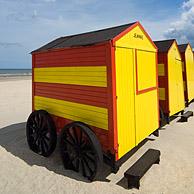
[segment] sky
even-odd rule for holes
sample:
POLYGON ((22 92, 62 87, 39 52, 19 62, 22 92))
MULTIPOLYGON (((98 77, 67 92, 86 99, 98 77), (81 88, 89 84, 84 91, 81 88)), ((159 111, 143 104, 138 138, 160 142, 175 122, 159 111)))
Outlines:
POLYGON ((0 0, 0 68, 31 68, 31 57, 30 52, 51 41, 52 40, 62 36, 95 30, 133 22, 136 21, 140 21, 153 40, 157 40, 173 38, 177 39, 178 43, 185 43, 190 42, 194 48, 194 0, 126 0, 0 0))

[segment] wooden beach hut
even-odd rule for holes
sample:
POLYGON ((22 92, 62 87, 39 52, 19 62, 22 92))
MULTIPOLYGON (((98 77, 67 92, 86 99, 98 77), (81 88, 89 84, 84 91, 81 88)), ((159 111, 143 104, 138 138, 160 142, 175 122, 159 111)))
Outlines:
POLYGON ((54 150, 56 143, 56 132, 61 133, 61 154, 65 168, 80 171, 83 175, 91 179, 95 177, 99 170, 103 155, 111 161, 111 166, 115 167, 116 162, 118 161, 147 137, 159 128, 158 86, 157 79, 157 48, 147 33, 139 22, 128 24, 96 31, 76 35, 61 37, 32 52, 33 84, 32 82, 33 92, 33 111, 28 120, 27 125, 27 136, 29 147, 35 152, 44 156, 49 156, 54 150), (80 156, 85 152, 84 159, 80 156), (40 140, 36 140, 38 136, 40 140), (82 169, 89 169, 89 171, 82 169))
POLYGON ((184 92, 186 105, 188 105, 194 98, 194 66, 193 53, 191 45, 188 43, 189 44, 184 44, 178 45, 180 53, 181 53, 182 61, 183 74, 184 86, 184 92))
POLYGON ((176 40, 172 39, 173 40, 169 40, 155 41, 154 42, 158 49, 158 73, 159 95, 159 102, 162 113, 164 114, 166 118, 168 118, 173 115, 184 110, 185 106, 184 99, 184 90, 183 83, 182 66, 181 57, 177 44, 176 40))

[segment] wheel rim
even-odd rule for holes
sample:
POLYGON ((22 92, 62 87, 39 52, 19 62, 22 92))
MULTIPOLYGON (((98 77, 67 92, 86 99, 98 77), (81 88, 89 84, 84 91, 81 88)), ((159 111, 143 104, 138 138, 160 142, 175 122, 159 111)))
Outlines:
POLYGON ((27 122, 27 138, 30 149, 37 153, 41 155, 46 156, 50 155, 54 148, 56 143, 56 138, 55 129, 53 125, 53 122, 51 122, 51 119, 46 111, 34 111, 30 116, 27 122))
POLYGON ((64 165, 66 169, 70 169, 80 173, 82 175, 90 180, 92 180, 95 176, 97 172, 98 165, 97 162, 99 161, 97 152, 96 152, 95 148, 91 139, 88 135, 83 129, 82 127, 75 124, 72 125, 67 127, 64 129, 61 139, 61 150, 62 156, 64 163, 64 165))

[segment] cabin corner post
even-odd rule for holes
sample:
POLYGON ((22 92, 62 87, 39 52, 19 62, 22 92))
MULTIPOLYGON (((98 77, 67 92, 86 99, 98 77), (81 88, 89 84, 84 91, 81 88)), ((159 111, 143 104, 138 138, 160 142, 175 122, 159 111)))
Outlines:
POLYGON ((160 112, 159 97, 159 82, 158 78, 159 80, 158 69, 158 49, 157 49, 155 54, 156 60, 156 82, 157 96, 158 100, 157 98, 158 104, 157 103, 158 109, 158 125, 160 129, 160 112))
POLYGON ((115 49, 112 44, 112 41, 109 41, 106 47, 106 52, 107 70, 107 78, 108 96, 108 102, 109 112, 108 116, 109 120, 108 124, 109 128, 109 145, 111 149, 111 155, 112 153, 117 161, 118 159, 118 148, 117 129, 117 119, 116 100, 116 85, 115 60, 115 49))
POLYGON ((35 88, 35 84, 34 75, 35 61, 35 54, 32 54, 32 111, 36 110, 35 109, 34 104, 35 88))

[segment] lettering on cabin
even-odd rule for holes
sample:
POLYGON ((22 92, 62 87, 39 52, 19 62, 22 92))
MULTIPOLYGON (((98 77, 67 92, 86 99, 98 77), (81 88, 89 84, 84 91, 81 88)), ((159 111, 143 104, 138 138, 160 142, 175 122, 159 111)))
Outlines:
POLYGON ((143 40, 143 35, 142 35, 135 33, 134 34, 134 38, 138 38, 143 40))

